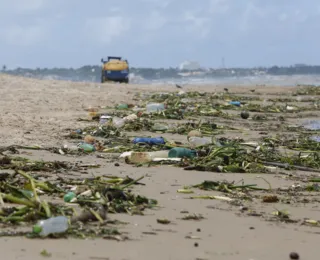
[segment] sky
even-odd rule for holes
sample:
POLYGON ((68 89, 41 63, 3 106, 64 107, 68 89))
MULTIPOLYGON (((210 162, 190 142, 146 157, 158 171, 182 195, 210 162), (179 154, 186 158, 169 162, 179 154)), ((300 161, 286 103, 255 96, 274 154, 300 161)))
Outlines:
POLYGON ((198 61, 201 66, 215 68, 223 66, 230 67, 248 67, 280 65, 285 66, 300 63, 315 65, 320 64, 320 1, 314 0, 151 0, 0 0, 0 67, 3 63, 10 69, 18 67, 40 68, 47 67, 80 67, 84 65, 100 65, 101 57, 116 56, 127 58, 132 67, 176 67, 185 60, 198 61))

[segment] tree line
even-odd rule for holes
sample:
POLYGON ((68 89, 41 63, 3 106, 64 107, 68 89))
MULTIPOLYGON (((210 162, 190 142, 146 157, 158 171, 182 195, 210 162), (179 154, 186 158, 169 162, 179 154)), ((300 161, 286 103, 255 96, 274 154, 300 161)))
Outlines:
MULTIPOLYGON (((270 75, 311 75, 320 74, 320 66, 302 65, 297 65, 293 66, 283 67, 279 66, 252 68, 231 68, 209 69, 201 69, 195 72, 184 70, 182 71, 177 68, 139 68, 131 67, 129 72, 146 79, 175 78, 180 78, 184 76, 188 76, 188 72, 191 77, 219 77, 242 76, 248 76, 265 74, 270 75)), ((21 75, 33 77, 58 76, 59 78, 77 80, 92 80, 99 81, 101 76, 101 66, 92 66, 88 65, 77 68, 39 68, 35 69, 19 68, 9 70, 6 65, 3 65, 2 72, 14 75, 21 75)))

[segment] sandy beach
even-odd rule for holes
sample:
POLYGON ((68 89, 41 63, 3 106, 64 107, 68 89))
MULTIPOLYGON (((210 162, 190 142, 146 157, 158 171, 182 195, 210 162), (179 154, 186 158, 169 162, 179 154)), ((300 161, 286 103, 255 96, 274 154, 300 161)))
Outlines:
MULTIPOLYGON (((41 251, 45 250, 50 253, 50 259, 82 259, 111 260, 164 259, 203 260, 207 259, 250 260, 289 259, 290 252, 297 252, 303 260, 316 258, 320 224, 307 225, 305 219, 320 221, 319 192, 309 192, 293 189, 289 192, 279 189, 308 184, 305 179, 309 177, 318 177, 320 173, 309 171, 276 169, 268 173, 229 173, 187 170, 169 165, 144 166, 138 167, 119 161, 120 167, 115 167, 115 160, 106 155, 99 157, 97 152, 87 155, 77 156, 58 154, 45 150, 34 150, 18 149, 22 157, 38 160, 78 162, 92 164, 100 164, 99 168, 88 169, 86 174, 73 172, 77 178, 108 175, 136 178, 146 176, 141 182, 146 185, 137 185, 132 189, 138 194, 158 200, 159 209, 145 209, 144 216, 123 214, 109 214, 108 218, 128 223, 116 227, 130 238, 126 241, 116 241, 98 238, 94 239, 30 239, 23 237, 1 237, 1 249, 4 259, 44 259, 41 251), (250 199, 241 199, 241 203, 231 203, 215 199, 188 199, 191 194, 180 194, 177 190, 192 185, 198 184, 206 180, 256 184, 259 187, 268 189, 271 184, 273 191, 259 192, 250 199), (262 203, 262 196, 273 192, 281 199, 274 203, 262 203), (291 221, 286 221, 271 214, 276 211, 289 211, 291 221), (195 214, 204 218, 197 220, 183 220, 184 216, 195 214), (158 223, 157 219, 170 219, 170 224, 158 223)), ((73 130, 81 129, 98 123, 76 119, 89 116, 86 109, 92 107, 112 107, 121 103, 138 105, 142 102, 134 95, 141 93, 178 92, 174 85, 159 85, 155 86, 141 85, 104 84, 41 80, 4 75, 0 75, 0 125, 0 147, 13 145, 22 146, 61 147, 75 142, 66 136, 73 130)), ((258 97, 260 101, 251 101, 255 103, 273 104, 270 99, 290 98, 295 102, 287 102, 291 106, 311 108, 297 113, 277 113, 251 112, 249 120, 243 120, 239 115, 241 110, 226 110, 233 118, 212 117, 213 122, 222 126, 234 127, 239 130, 225 130, 216 137, 241 138, 248 142, 260 142, 263 136, 275 136, 279 134, 290 136, 295 136, 299 133, 295 130, 284 132, 279 129, 284 125, 301 125, 305 119, 320 119, 320 109, 311 107, 319 96, 307 95, 293 95, 299 87, 257 86, 187 86, 182 88, 184 92, 195 91, 211 93, 224 93, 226 88, 234 95, 240 97, 258 97), (250 119, 254 114, 263 114, 268 116, 268 120, 258 122, 250 119), (285 117, 285 122, 277 120, 281 116, 285 117)), ((186 135, 163 133, 164 138, 187 143, 186 135)), ((198 189, 192 195, 211 195, 229 196, 219 191, 206 191, 198 189)), ((159 133, 143 132, 131 132, 129 136, 159 136, 159 133)), ((274 102, 284 106, 286 102, 274 102)))

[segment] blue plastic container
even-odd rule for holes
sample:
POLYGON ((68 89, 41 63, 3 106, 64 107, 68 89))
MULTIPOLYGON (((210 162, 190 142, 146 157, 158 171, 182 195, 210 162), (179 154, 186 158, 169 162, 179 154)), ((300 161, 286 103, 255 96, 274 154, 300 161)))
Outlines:
POLYGON ((145 143, 151 145, 160 145, 165 144, 165 140, 161 137, 151 138, 140 137, 136 137, 138 138, 134 138, 133 142, 134 144, 141 143, 145 143))
POLYGON ((229 103, 230 105, 239 106, 241 105, 241 102, 237 101, 230 101, 229 103))

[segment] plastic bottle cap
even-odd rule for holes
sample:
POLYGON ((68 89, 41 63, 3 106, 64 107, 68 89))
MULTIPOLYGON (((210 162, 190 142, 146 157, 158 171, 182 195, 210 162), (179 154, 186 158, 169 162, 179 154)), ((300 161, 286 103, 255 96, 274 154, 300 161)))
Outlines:
POLYGON ((33 228, 33 233, 39 234, 42 230, 42 227, 39 225, 34 225, 33 228))

